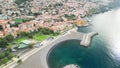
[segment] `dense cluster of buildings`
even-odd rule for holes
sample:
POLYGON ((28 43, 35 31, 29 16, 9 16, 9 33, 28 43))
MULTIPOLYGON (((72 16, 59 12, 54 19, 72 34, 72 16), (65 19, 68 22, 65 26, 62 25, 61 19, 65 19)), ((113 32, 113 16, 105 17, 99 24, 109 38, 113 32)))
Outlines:
POLYGON ((15 22, 12 20, 6 20, 0 19, 0 25, 2 26, 3 30, 0 30, 0 37, 4 37, 9 34, 12 34, 15 38, 18 34, 19 33, 22 31, 25 32, 32 32, 36 30, 36 31, 41 27, 49 28, 54 31, 60 31, 66 29, 67 27, 71 27, 73 26, 69 24, 71 23, 61 22, 54 22, 54 25, 53 23, 45 22, 41 21, 33 20, 26 22, 24 22, 18 25, 18 27, 13 27, 9 26, 12 24, 10 23, 14 24, 11 22, 15 22))
POLYGON ((3 28, 3 30, 0 30, 0 37, 3 37, 9 34, 11 34, 16 37, 19 32, 23 31, 25 32, 29 32, 37 30, 41 27, 49 28, 50 29, 54 31, 63 31, 68 28, 73 26, 74 23, 78 23, 79 25, 83 23, 84 25, 82 18, 83 17, 87 15, 91 14, 91 11, 97 12, 98 9, 101 4, 101 2, 96 3, 95 1, 91 0, 73 0, 33 0, 29 2, 27 1, 19 5, 13 0, 0 0, 0 24, 3 28), (34 20, 29 21, 25 22, 22 23, 17 26, 19 27, 11 27, 11 24, 14 24, 15 22, 14 20, 17 18, 21 18, 28 17, 29 15, 34 17, 34 20), (72 20, 70 20, 64 16, 66 15, 69 16, 69 15, 73 15, 74 16, 74 20, 70 18, 72 20))

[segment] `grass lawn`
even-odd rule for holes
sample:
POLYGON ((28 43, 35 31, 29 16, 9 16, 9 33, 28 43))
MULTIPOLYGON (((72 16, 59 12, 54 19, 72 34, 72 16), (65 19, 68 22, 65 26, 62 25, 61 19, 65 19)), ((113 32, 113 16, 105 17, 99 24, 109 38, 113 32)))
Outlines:
POLYGON ((24 22, 23 21, 23 19, 19 18, 17 19, 16 19, 13 21, 20 23, 24 22))
POLYGON ((23 38, 13 39, 15 40, 10 43, 7 44, 11 47, 12 47, 12 46, 20 43, 21 41, 29 39, 26 37, 21 37, 23 38))
MULTIPOLYGON (((32 37, 35 37, 33 39, 38 41, 42 41, 46 39, 52 35, 46 35, 40 34, 36 34, 32 37)), ((29 38, 27 37, 23 37, 21 38, 17 38, 19 39, 15 40, 18 44, 19 43, 24 40, 27 40, 29 38)))
MULTIPOLYGON (((37 33, 37 35, 36 33, 33 37, 34 40, 38 41, 42 41, 54 35, 46 35, 37 33)), ((23 37, 21 38, 15 39, 13 42, 9 43, 10 48, 11 47, 14 45, 16 44, 13 44, 14 42, 18 44, 22 41, 25 40, 29 39, 27 38, 29 37, 23 37)))
POLYGON ((42 41, 46 39, 52 35, 46 35, 40 34, 36 34, 35 36, 34 34, 34 39, 38 41, 42 41))
POLYGON ((15 40, 18 44, 19 43, 24 40, 27 40, 29 38, 27 37, 23 37, 21 38, 17 38, 19 39, 15 40))

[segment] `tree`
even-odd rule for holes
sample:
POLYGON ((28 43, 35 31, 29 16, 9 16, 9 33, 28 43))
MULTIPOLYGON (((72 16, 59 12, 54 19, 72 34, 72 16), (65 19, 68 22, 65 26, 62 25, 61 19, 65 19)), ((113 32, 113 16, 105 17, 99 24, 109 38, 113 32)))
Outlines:
POLYGON ((50 28, 42 28, 41 27, 40 32, 47 35, 54 33, 54 31, 49 29, 50 28))
POLYGON ((0 65, 2 65, 2 62, 0 62, 0 65))
POLYGON ((5 57, 5 53, 1 53, 0 55, 0 59, 4 58, 5 57))
POLYGON ((21 37, 28 36, 28 33, 24 32, 20 32, 19 35, 21 37))
POLYGON ((29 46, 29 48, 33 48, 35 44, 36 43, 31 43, 29 46))
POLYGON ((17 23, 13 24, 10 24, 10 27, 18 27, 19 24, 17 23))
POLYGON ((53 34, 55 32, 52 30, 50 30, 50 33, 53 34))
POLYGON ((0 65, 3 64, 4 64, 8 62, 8 60, 12 59, 14 56, 14 54, 10 53, 12 52, 6 51, 1 53, 0 54, 0 65))
POLYGON ((38 13, 33 13, 34 16, 38 16, 40 14, 38 13))
POLYGON ((3 28, 1 24, 0 27, 0 31, 4 29, 3 28))
POLYGON ((28 38, 33 39, 33 33, 28 33, 28 38))
POLYGON ((64 5, 61 3, 57 3, 53 6, 56 7, 60 7, 64 5))
POLYGON ((0 14, 2 14, 2 9, 0 9, 0 14))
POLYGON ((11 52, 12 50, 10 47, 6 49, 8 50, 5 50, 11 52))
POLYGON ((22 60, 20 59, 16 62, 19 64, 23 63, 22 62, 22 60))
POLYGON ((9 43, 5 40, 7 39, 1 38, 0 38, 0 48, 6 48, 8 44, 9 43))
POLYGON ((0 61, 4 64, 8 62, 8 58, 6 57, 4 58, 0 61))
POLYGON ((11 35, 8 35, 4 38, 8 41, 6 42, 12 42, 14 40, 14 36, 10 34, 11 35))
POLYGON ((92 14, 94 14, 98 12, 98 9, 94 8, 92 8, 88 11, 92 14))
POLYGON ((65 18, 67 18, 69 20, 76 20, 77 17, 73 14, 67 15, 69 14, 65 14, 65 18))
POLYGON ((5 53, 5 56, 9 56, 10 54, 9 50, 8 52, 7 50, 5 53))
POLYGON ((57 32, 53 33, 53 36, 56 36, 60 34, 60 32, 57 32))
POLYGON ((23 4, 21 3, 26 3, 26 1, 32 1, 30 0, 15 0, 15 3, 18 5, 23 4))
POLYGON ((12 59, 14 56, 11 52, 8 57, 8 59, 12 59))

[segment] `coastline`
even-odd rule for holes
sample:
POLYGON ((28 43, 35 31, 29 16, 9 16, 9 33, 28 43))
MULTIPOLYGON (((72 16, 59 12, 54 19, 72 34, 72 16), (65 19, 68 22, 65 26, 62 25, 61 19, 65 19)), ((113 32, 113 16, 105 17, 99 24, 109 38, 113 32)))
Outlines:
MULTIPOLYGON (((43 50, 48 46, 50 46, 48 45, 52 43, 52 42, 49 43, 44 45, 46 46, 43 48, 43 50)), ((61 36, 61 34, 59 38, 58 36, 55 40, 59 39, 61 36)), ((39 66, 41 67, 39 68, 45 68, 43 67, 39 66)), ((40 52, 41 50, 42 52, 42 48, 41 48, 40 52)), ((42 55, 41 53, 39 57, 42 55)), ((55 43, 57 43, 56 41, 55 43)), ((21 66, 20 68, 22 68, 21 66)), ((98 14, 99 14, 99 13, 98 12, 98 14)), ((94 15, 94 14, 93 13, 93 15, 94 15)), ((52 44, 52 45, 53 45, 54 44, 52 44)), ((43 52, 44 52, 45 51, 43 51, 43 52)), ((35 54, 36 54, 36 53, 35 52, 35 54)), ((29 57, 28 58, 29 60, 29 57)), ((43 60, 43 59, 42 58, 42 60, 43 60)), ((37 61, 38 61, 38 60, 37 59, 37 61)), ((24 63, 24 62, 23 61, 23 63, 24 63)), ((29 68, 30 68, 30 67, 29 66, 29 68)), ((31 68, 32 68, 32 67, 31 66, 31 68)), ((48 68, 49 68, 49 67, 48 66, 48 68)), ((39 52, 39 51, 38 51, 38 52, 39 52)))
MULTIPOLYGON (((19 58, 22 59, 24 61, 28 59, 28 58, 36 53, 40 50, 42 50, 42 47, 44 48, 43 49, 47 47, 48 46, 50 46, 48 45, 52 43, 51 41, 46 44, 45 45, 47 46, 43 46, 41 47, 37 49, 36 48, 33 50, 27 53, 31 53, 33 54, 28 54, 24 53, 26 54, 21 57, 19 58), (26 56, 27 56, 27 57, 26 58, 26 56)), ((66 33, 63 35, 60 35, 60 37, 62 36, 62 38, 65 38, 63 36, 67 36, 65 35, 70 34, 68 33, 70 32, 66 33)), ((56 39, 60 40, 58 39, 59 37, 58 37, 54 40, 58 40, 56 39)), ((72 38, 71 38, 69 39, 74 39, 72 38)), ((99 14, 98 12, 97 14, 99 14)), ((94 15, 93 13, 92 15, 94 15)), ((55 43, 57 43, 56 41, 55 43)), ((108 10, 107 9, 107 11, 108 11, 108 10)), ((101 13, 101 12, 100 11, 100 13, 101 13)), ((85 17, 86 17, 86 16, 85 15, 85 17)), ((69 37, 69 36, 68 35, 68 37, 69 37)), ((78 38, 77 37, 77 39, 78 39, 78 38)), ((61 40, 61 42, 62 42, 62 41, 61 40)), ((58 42, 58 44, 59 44, 59 43, 58 42)), ((52 45, 53 45, 54 44, 52 44, 52 45)))
MULTIPOLYGON (((44 52, 46 52, 46 51, 43 50, 46 50, 47 48, 50 48, 48 50, 50 50, 52 47, 54 47, 56 44, 59 44, 59 43, 67 40, 75 39, 71 37, 72 35, 69 35, 69 33, 70 31, 77 31, 75 30, 76 28, 73 28, 66 33, 64 34, 59 35, 57 38, 54 39, 55 39, 49 42, 50 42, 42 46, 42 47, 40 47, 39 50, 31 55, 24 60, 25 62, 22 63, 22 64, 25 63, 24 65, 26 64, 27 66, 28 64, 26 64, 25 62, 31 58, 31 56, 36 55, 38 53, 41 55, 39 57, 41 58, 41 61, 40 64, 38 64, 38 65, 40 68, 50 68, 48 67, 48 64, 42 62, 42 61, 44 58, 43 57, 46 57, 41 54, 44 54, 44 52), (64 35, 65 36, 64 39, 62 39, 64 35), (52 46, 51 47, 48 46, 51 44, 52 46), (55 44, 52 44, 54 42, 55 44), (41 63, 43 63, 42 65, 41 63), (66 36, 66 35, 68 35, 66 36), (61 41, 61 40, 63 40, 61 41), (68 37, 68 38, 67 38, 68 37), (56 42, 57 41, 57 42, 56 42), (59 41, 59 42, 58 41, 59 41), (39 53, 40 52, 40 53, 39 53), (41 56, 42 56, 42 57, 41 56), (26 61, 25 61, 26 60, 26 61), (45 67, 44 67, 45 66, 45 67)), ((104 12, 111 10, 110 8, 110 9, 103 12, 96 13, 91 15, 86 15, 86 16, 84 16, 83 18, 88 17, 93 15, 100 14, 100 13, 104 13, 104 12)), ((85 33, 80 33, 81 35, 80 39, 79 37, 76 37, 77 40, 82 40, 82 38, 85 33)), ((23 67, 21 67, 21 65, 18 65, 15 68, 17 67, 17 68, 23 68, 23 67)), ((88 25, 86 25, 82 27, 87 27, 88 25)), ((47 53, 49 53, 49 51, 47 51, 47 53)), ((47 62, 45 58, 45 62, 47 62)), ((32 68, 32 66, 28 68, 32 68)), ((32 64, 29 64, 29 65, 32 65, 32 64)), ((32 63, 34 63, 33 61, 32 63)), ((38 61, 38 60, 35 60, 38 61)), ((38 68, 38 67, 35 67, 38 68)), ((85 46, 86 47, 86 46, 85 46)), ((36 65, 37 66, 37 65, 36 65)), ((34 67, 34 66, 33 66, 34 67)), ((11 67, 10 67, 11 68, 11 67)))

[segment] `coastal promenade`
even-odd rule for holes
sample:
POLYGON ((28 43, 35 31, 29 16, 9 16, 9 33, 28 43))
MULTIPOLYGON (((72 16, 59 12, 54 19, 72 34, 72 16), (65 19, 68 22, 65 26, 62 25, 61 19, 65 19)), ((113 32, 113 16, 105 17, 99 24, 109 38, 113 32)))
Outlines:
POLYGON ((82 33, 77 32, 77 31, 76 27, 75 29, 73 29, 69 31, 68 32, 61 35, 52 41, 47 43, 44 45, 42 46, 47 46, 41 49, 36 53, 31 56, 25 61, 21 64, 15 67, 16 68, 49 68, 47 62, 47 56, 51 48, 52 48, 57 44, 66 40, 74 39, 78 40, 82 40, 82 38, 84 34, 82 33))
POLYGON ((68 40, 74 39, 75 41, 75 39, 78 40, 82 40, 84 35, 84 33, 78 32, 77 33, 77 28, 75 28, 61 35, 55 39, 43 45, 45 47, 41 49, 36 53, 31 56, 25 61, 21 64, 15 67, 16 68, 49 68, 47 62, 47 58, 50 51, 53 47, 61 42, 68 40))

